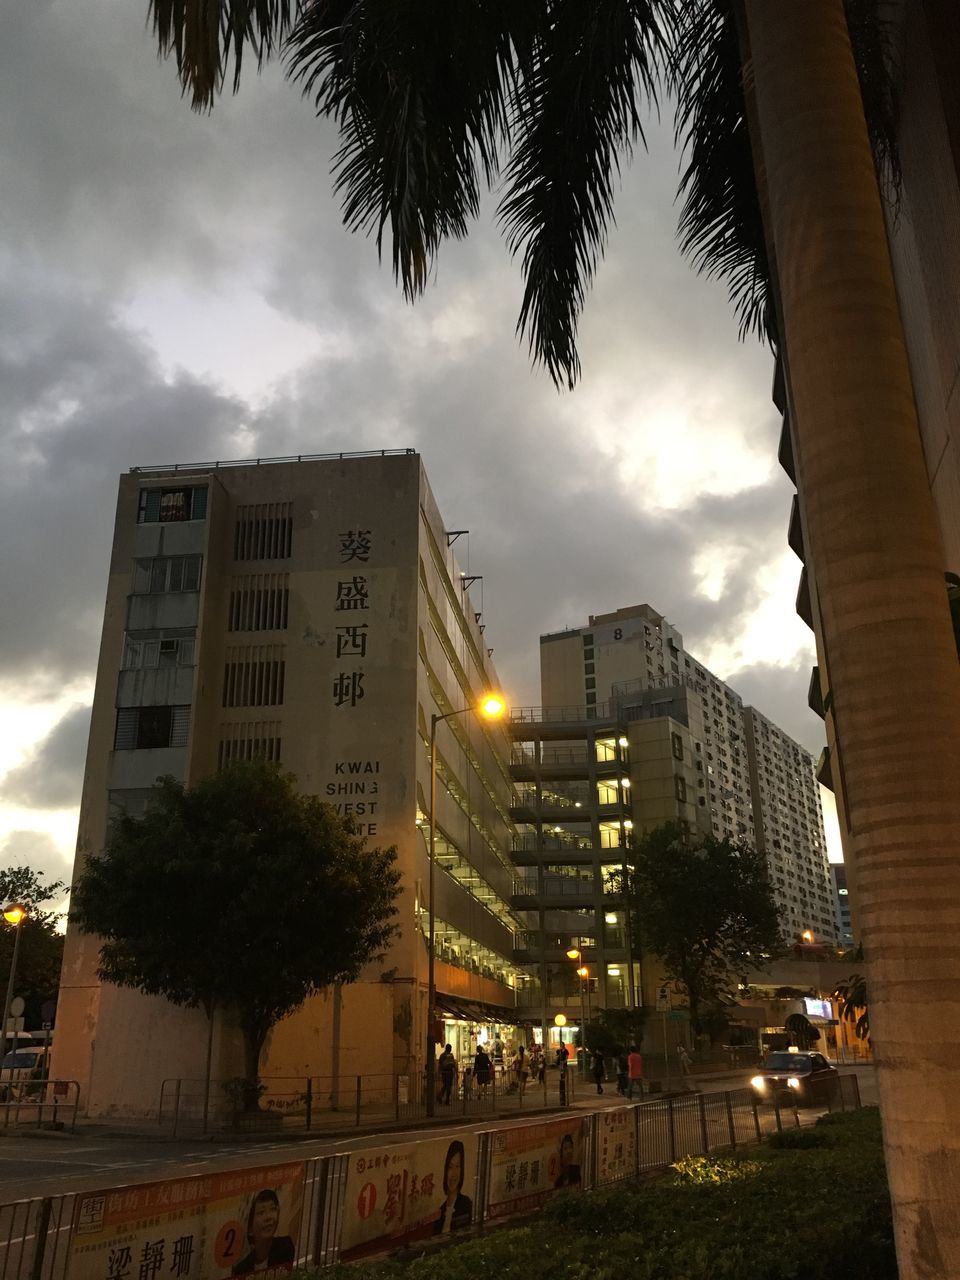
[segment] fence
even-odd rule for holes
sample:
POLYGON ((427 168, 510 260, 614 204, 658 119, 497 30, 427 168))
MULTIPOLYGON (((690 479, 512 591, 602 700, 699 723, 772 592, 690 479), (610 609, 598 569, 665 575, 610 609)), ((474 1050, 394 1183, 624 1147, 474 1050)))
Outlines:
MULTIPOLYGON (((256 1108, 246 1106, 246 1081, 235 1080, 169 1079, 162 1082, 157 1124, 173 1136, 195 1132, 320 1132, 421 1120, 427 1116, 425 1073, 402 1074, 342 1075, 338 1077, 266 1077, 261 1080, 256 1108)), ((437 1095, 433 1113, 438 1117, 470 1116, 478 1118, 567 1105, 573 1101, 577 1084, 572 1070, 562 1073, 552 1068, 546 1071, 542 1082, 530 1077, 521 1088, 509 1072, 497 1067, 488 1085, 477 1085, 471 1076, 459 1075, 446 1099, 441 1076, 437 1074, 437 1095)))
POLYGON ((52 1129, 75 1128, 79 1101, 79 1085, 77 1081, 43 1081, 5 1082, 0 1088, 0 1123, 3 1129, 31 1127, 52 1129))
MULTIPOLYGON (((470 1220, 459 1225, 481 1228, 486 1221, 529 1212, 562 1186, 588 1190, 664 1169, 683 1157, 754 1144, 787 1125, 800 1125, 799 1113, 793 1105, 759 1103, 751 1089, 713 1094, 688 1094, 590 1112, 569 1112, 520 1125, 505 1125, 479 1133, 461 1129, 463 1143, 429 1135, 409 1143, 379 1144, 361 1150, 310 1159, 301 1166, 303 1195, 297 1249, 290 1254, 297 1266, 327 1267, 345 1258, 391 1251, 401 1238, 374 1237, 372 1246, 362 1243, 362 1223, 377 1202, 375 1179, 386 1184, 397 1166, 409 1172, 427 1167, 420 1152, 429 1155, 441 1177, 430 1181, 431 1206, 435 1212, 446 1183, 451 1150, 469 1151, 470 1220), (553 1150, 555 1163, 548 1168, 542 1152, 553 1150), (544 1168, 539 1183, 533 1171, 544 1168), (446 1162, 436 1155, 447 1148, 446 1162)), ((74 1272, 70 1265, 74 1221, 90 1202, 137 1195, 138 1187, 67 1193, 0 1206, 0 1280, 85 1280, 82 1260, 74 1272)), ((852 1110, 861 1106, 857 1078, 843 1075, 829 1101, 830 1110, 852 1110)), ((211 1181, 213 1172, 163 1183, 163 1187, 211 1181)), ((191 1280, 211 1280, 211 1273, 200 1266, 190 1273, 191 1280)), ((256 1186, 268 1178, 266 1165, 254 1171, 256 1186)), ((438 1234, 437 1222, 429 1213, 426 1234, 438 1234)), ((238 1171, 226 1170, 222 1176, 236 1180, 238 1171)), ((156 1218, 144 1224, 156 1235, 156 1218)), ((418 1175, 410 1172, 415 1187, 418 1175)))

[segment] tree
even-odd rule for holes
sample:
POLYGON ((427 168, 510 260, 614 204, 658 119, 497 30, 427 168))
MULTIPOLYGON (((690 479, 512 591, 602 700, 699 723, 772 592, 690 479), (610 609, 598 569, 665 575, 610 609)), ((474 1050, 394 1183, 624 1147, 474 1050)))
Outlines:
POLYGON ((796 1044, 801 1051, 809 1050, 820 1038, 820 1032, 803 1013, 792 1013, 785 1021, 785 1029, 791 1037, 791 1042, 796 1044))
POLYGON ((854 1023, 854 1033, 859 1040, 870 1040, 870 1032, 869 1007, 867 1001, 867 986, 865 977, 859 973, 854 973, 845 981, 838 984, 833 997, 839 1001, 841 1019, 854 1023))
POLYGON ((623 882, 638 945, 659 957, 666 973, 687 997, 694 1036, 702 1035, 705 1012, 733 999, 737 983, 782 946, 778 911, 771 889, 764 857, 745 844, 689 831, 683 823, 668 823, 641 836, 632 855, 632 866, 624 873, 623 882))
POLYGON ((142 819, 124 815, 112 825, 103 854, 90 858, 74 887, 70 917, 84 931, 102 939, 99 975, 106 981, 164 997, 178 1005, 203 1008, 210 1019, 218 1008, 235 1021, 244 1035, 246 1079, 255 1087, 263 1044, 272 1026, 325 986, 355 981, 365 964, 381 956, 396 930, 393 920, 400 876, 394 848, 368 850, 350 818, 340 818, 331 806, 295 791, 293 777, 260 759, 232 765, 189 789, 171 777, 162 778, 142 819))
MULTIPOLYGON (((45 904, 55 901, 64 890, 64 882, 58 880, 45 885, 43 872, 36 872, 27 866, 19 865, 0 870, 0 906, 16 901, 27 907, 31 913, 16 927, 22 931, 18 958, 16 995, 22 996, 26 1002, 24 1017, 26 1029, 36 1029, 42 1022, 41 1010, 44 1004, 56 1001, 65 939, 57 927, 60 918, 57 912, 42 909, 45 904)), ((0 974, 7 975, 11 967, 15 935, 12 928, 0 923, 0 974)), ((6 975, 0 981, 6 983, 6 975)))
POLYGON ((611 1057, 618 1049, 627 1048, 632 1044, 640 1045, 643 1035, 645 1020, 645 1013, 643 1009, 610 1008, 598 1010, 594 1018, 586 1023, 583 1038, 586 1049, 591 1052, 598 1049, 607 1057, 611 1057))
POLYGON ((477 210, 480 181, 504 177, 501 217, 512 250, 522 255, 526 284, 519 326, 555 380, 573 382, 578 374, 575 325, 610 223, 616 166, 640 133, 638 102, 657 88, 657 69, 678 95, 678 131, 688 149, 680 236, 699 267, 725 278, 744 325, 771 336, 783 356, 807 562, 815 580, 816 611, 833 724, 842 756, 837 768, 881 1055, 878 1070, 902 1280, 960 1275, 960 1223, 954 1205, 960 1181, 960 1059, 946 1047, 943 1016, 960 981, 960 957, 944 951, 960 903, 960 815, 943 780, 960 775, 960 688, 955 641, 943 589, 943 559, 923 452, 878 186, 877 163, 896 179, 895 106, 883 0, 811 0, 787 5, 761 0, 550 0, 520 5, 506 0, 285 0, 255 6, 240 0, 151 0, 161 52, 175 51, 182 83, 199 106, 213 102, 232 53, 237 74, 245 44, 261 59, 286 38, 290 66, 321 113, 337 118, 343 144, 335 164, 348 227, 391 233, 393 267, 410 297, 422 289, 440 241, 463 235, 477 210))

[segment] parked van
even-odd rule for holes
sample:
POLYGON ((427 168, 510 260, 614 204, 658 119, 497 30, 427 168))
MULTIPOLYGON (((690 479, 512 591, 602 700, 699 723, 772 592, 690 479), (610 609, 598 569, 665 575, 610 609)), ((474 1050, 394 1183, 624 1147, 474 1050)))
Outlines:
POLYGON ((49 1044, 18 1037, 16 1048, 5 1054, 0 1061, 0 1102, 20 1100, 39 1093, 42 1081, 47 1078, 49 1070, 49 1060, 52 1050, 49 1044))

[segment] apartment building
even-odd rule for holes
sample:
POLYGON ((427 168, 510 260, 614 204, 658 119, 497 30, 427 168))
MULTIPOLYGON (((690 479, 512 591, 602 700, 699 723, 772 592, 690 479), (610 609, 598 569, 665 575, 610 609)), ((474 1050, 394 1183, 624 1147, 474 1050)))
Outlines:
MULTIPOLYGON (((682 634, 648 603, 590 617, 588 625, 541 637, 541 693, 544 708, 582 706, 584 716, 615 704, 632 724, 633 706, 646 706, 654 721, 669 719, 669 702, 682 693, 687 708, 682 720, 694 727, 690 744, 694 768, 693 792, 697 825, 718 835, 744 840, 767 854, 773 887, 789 935, 801 940, 806 933, 821 942, 833 944, 836 934, 822 813, 812 756, 757 710, 744 704, 740 696, 684 647, 682 634)), ((677 796, 691 797, 685 778, 676 778, 677 796)), ((634 794, 634 804, 647 792, 642 780, 634 794)), ((658 824, 652 815, 637 824, 640 829, 658 824)), ((685 816, 679 801, 676 816, 685 816)))
MULTIPOLYGON (((354 816, 372 845, 396 845, 403 877, 398 936, 388 955, 344 991, 334 1021, 332 996, 318 996, 276 1027, 265 1050, 262 1074, 284 1076, 420 1069, 427 1032, 427 832, 430 716, 463 711, 498 682, 476 612, 418 455, 410 451, 135 470, 121 477, 80 818, 76 868, 103 846, 112 813, 142 811, 157 776, 170 773, 190 784, 235 760, 263 754, 294 774, 300 787, 354 816)), ((516 936, 527 924, 513 906, 510 746, 507 730, 466 713, 445 720, 437 726, 436 1016, 440 1035, 510 1033, 523 974, 515 960, 516 936)), ((67 933, 53 1069, 58 1078, 79 1080, 87 1113, 144 1114, 155 1108, 165 1078, 202 1078, 208 1028, 203 1013, 99 982, 96 941, 70 928, 67 933)), ((215 1025, 213 1077, 242 1075, 239 1040, 226 1018, 215 1025)))
POLYGON ((843 863, 833 863, 830 868, 834 891, 834 903, 838 941, 838 945, 845 948, 854 947, 855 939, 853 931, 846 868, 843 863))

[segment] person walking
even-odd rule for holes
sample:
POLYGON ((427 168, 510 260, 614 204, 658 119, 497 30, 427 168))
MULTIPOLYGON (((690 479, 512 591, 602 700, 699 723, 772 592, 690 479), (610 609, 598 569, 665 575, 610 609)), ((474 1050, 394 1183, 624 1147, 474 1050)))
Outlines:
POLYGON ((529 1065, 524 1046, 520 1045, 513 1062, 513 1068, 520 1098, 522 1099, 525 1091, 525 1088, 529 1073, 529 1065))
POLYGON ((606 1075, 605 1063, 603 1055, 600 1049, 596 1049, 593 1053, 592 1062, 592 1075, 596 1085, 598 1095, 603 1094, 603 1085, 606 1075))
POLYGON ((446 1044, 437 1064, 441 1081, 440 1102, 449 1106, 456 1079, 457 1073, 457 1063, 450 1044, 446 1044))
POLYGON ((635 1087, 642 1101, 643 1095, 643 1059, 636 1046, 631 1044, 627 1059, 628 1071, 628 1080, 627 1097, 632 1100, 635 1087))
POLYGON ((681 1077, 686 1091, 696 1091, 691 1079, 691 1060, 688 1052, 685 1046, 682 1044, 678 1046, 678 1055, 681 1077))
POLYGON ((492 1065, 491 1060, 482 1043, 477 1050, 474 1061, 474 1077, 477 1087, 479 1099, 486 1098, 492 1072, 492 1065))
POLYGON ((629 1075, 628 1056, 626 1050, 623 1046, 617 1046, 615 1051, 616 1055, 617 1069, 617 1092, 619 1096, 627 1096, 629 1075))

